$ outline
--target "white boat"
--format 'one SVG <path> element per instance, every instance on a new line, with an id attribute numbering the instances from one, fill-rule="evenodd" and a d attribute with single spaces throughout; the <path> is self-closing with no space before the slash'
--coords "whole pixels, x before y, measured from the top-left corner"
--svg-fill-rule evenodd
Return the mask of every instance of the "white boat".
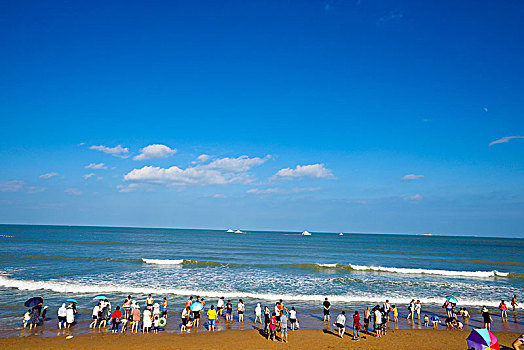
<path id="1" fill-rule="evenodd" d="M 307 236 L 311 236 L 311 233 L 306 230 L 307 231 L 303 231 L 302 234 L 302 235 Z"/>
<path id="2" fill-rule="evenodd" d="M 339 233 L 339 236 L 343 236 L 343 233 Z"/>
<path id="3" fill-rule="evenodd" d="M 236 233 L 241 234 L 246 233 L 240 230 L 236 230 L 236 231 L 233 232 Z"/>
<path id="4" fill-rule="evenodd" d="M 231 229 L 229 229 L 225 232 L 230 233 L 234 233 L 235 231 Z"/>

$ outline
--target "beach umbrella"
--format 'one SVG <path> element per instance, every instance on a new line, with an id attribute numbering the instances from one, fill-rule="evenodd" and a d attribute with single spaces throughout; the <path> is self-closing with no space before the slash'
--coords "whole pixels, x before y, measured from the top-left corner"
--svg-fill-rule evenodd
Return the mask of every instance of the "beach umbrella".
<path id="1" fill-rule="evenodd" d="M 467 339 L 468 349 L 481 350 L 500 350 L 498 340 L 496 336 L 486 329 L 473 329 Z"/>
<path id="2" fill-rule="evenodd" d="M 193 311 L 198 311 L 202 310 L 203 306 L 200 302 L 194 302 L 196 303 L 192 303 L 191 307 L 190 305 L 190 310 Z"/>
<path id="3" fill-rule="evenodd" d="M 108 299 L 106 296 L 100 295 L 95 297 L 94 296 L 93 300 L 103 300 Z"/>
<path id="4" fill-rule="evenodd" d="M 31 308 L 40 304 L 43 303 L 43 298 L 41 297 L 33 297 L 26 301 L 24 304 L 27 307 L 31 307 Z"/>
<path id="5" fill-rule="evenodd" d="M 77 300 L 72 298 L 70 298 L 65 301 L 67 302 L 71 302 L 77 304 L 78 304 Z"/>
<path id="6" fill-rule="evenodd" d="M 447 300 L 452 303 L 456 303 L 458 302 L 457 298 L 452 295 L 448 295 L 450 296 L 446 296 L 446 300 Z"/>

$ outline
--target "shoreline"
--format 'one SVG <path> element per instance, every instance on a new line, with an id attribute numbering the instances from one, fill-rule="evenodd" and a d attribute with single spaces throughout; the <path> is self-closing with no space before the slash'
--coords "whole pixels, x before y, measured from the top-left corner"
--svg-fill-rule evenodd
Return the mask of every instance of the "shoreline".
<path id="1" fill-rule="evenodd" d="M 303 349 L 307 348 L 322 349 L 340 348 L 389 350 L 394 349 L 402 350 L 407 349 L 458 349 L 462 350 L 466 348 L 466 339 L 470 332 L 465 330 L 409 330 L 405 329 L 388 331 L 387 335 L 380 338 L 365 335 L 361 341 L 356 342 L 351 339 L 352 331 L 346 328 L 346 334 L 343 339 L 339 338 L 335 331 L 304 329 L 297 330 L 293 332 L 289 331 L 288 343 L 274 342 L 263 337 L 258 329 L 232 330 L 211 333 L 206 331 L 182 335 L 167 333 L 138 335 L 124 334 L 82 334 L 67 340 L 65 336 L 49 337 L 0 338 L 0 346 L 9 349 L 39 349 L 50 348 L 73 349 L 105 349 L 118 346 L 127 349 L 142 349 L 153 344 L 157 347 L 164 349 L 207 349 L 211 348 L 228 349 L 275 349 L 283 347 L 287 349 Z M 493 332 L 498 338 L 502 349 L 511 349 L 511 345 L 520 333 L 513 332 Z"/>
<path id="2" fill-rule="evenodd" d="M 20 326 L 0 329 L 0 338 L 46 337 L 54 337 L 58 335 L 57 319 L 54 310 L 47 314 L 45 322 L 40 322 L 39 326 L 31 331 Z M 313 330 L 321 330 L 333 328 L 332 324 L 340 311 L 344 310 L 351 315 L 357 309 L 363 316 L 363 308 L 347 305 L 346 308 L 338 308 L 331 313 L 331 322 L 326 326 L 318 309 L 312 310 L 299 310 L 298 319 L 302 329 Z M 508 322 L 502 322 L 499 313 L 491 314 L 493 321 L 491 326 L 492 332 L 509 332 L 520 333 L 524 332 L 524 317 L 521 312 L 513 313 L 508 311 Z M 219 318 L 215 328 L 217 332 L 236 330 L 258 329 L 254 324 L 254 314 L 248 311 L 245 315 L 243 324 L 238 322 L 238 316 L 234 313 L 234 320 L 226 322 L 224 315 Z M 71 334 L 75 336 L 85 334 L 91 335 L 95 334 L 102 335 L 111 331 L 109 326 L 104 329 L 91 329 L 87 327 L 92 321 L 88 316 L 89 310 L 84 310 L 77 315 L 75 322 L 70 330 Z M 416 331 L 425 330 L 422 320 L 407 321 L 405 313 L 400 313 L 398 323 L 393 322 L 392 315 L 387 330 L 411 330 Z M 181 325 L 180 312 L 172 311 L 169 315 L 167 324 L 161 333 L 181 335 L 180 327 Z M 464 330 L 469 331 L 474 328 L 483 328 L 482 315 L 472 309 L 470 318 L 457 317 L 464 325 Z M 434 314 L 438 315 L 440 319 L 438 330 L 446 329 L 444 322 L 446 318 L 442 308 L 433 307 L 422 310 L 421 317 L 426 313 L 430 316 Z M 207 317 L 203 316 L 198 332 L 206 332 Z M 346 325 L 350 327 L 350 320 Z"/>

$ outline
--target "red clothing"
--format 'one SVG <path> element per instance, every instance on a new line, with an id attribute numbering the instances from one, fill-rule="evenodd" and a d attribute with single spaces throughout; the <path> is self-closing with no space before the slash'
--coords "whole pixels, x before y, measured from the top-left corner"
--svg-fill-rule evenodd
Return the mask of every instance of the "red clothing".
<path id="1" fill-rule="evenodd" d="M 353 315 L 354 322 L 354 326 L 356 326 L 360 327 L 360 317 L 358 313 L 357 315 Z"/>
<path id="2" fill-rule="evenodd" d="M 504 303 L 500 303 L 499 308 L 501 310 L 508 310 L 507 305 Z"/>
<path id="3" fill-rule="evenodd" d="M 119 310 L 115 310 L 117 311 L 114 311 L 111 318 L 114 319 L 118 319 L 116 318 L 120 319 L 121 317 L 121 311 Z"/>

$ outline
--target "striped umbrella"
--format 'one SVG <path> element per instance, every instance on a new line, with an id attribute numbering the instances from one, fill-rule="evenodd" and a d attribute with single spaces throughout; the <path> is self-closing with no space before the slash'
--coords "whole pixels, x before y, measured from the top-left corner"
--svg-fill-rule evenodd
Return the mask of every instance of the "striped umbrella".
<path id="1" fill-rule="evenodd" d="M 498 338 L 486 329 L 473 329 L 469 336 L 468 335 L 467 341 L 468 349 L 481 350 L 500 350 L 499 344 L 498 342 Z"/>

